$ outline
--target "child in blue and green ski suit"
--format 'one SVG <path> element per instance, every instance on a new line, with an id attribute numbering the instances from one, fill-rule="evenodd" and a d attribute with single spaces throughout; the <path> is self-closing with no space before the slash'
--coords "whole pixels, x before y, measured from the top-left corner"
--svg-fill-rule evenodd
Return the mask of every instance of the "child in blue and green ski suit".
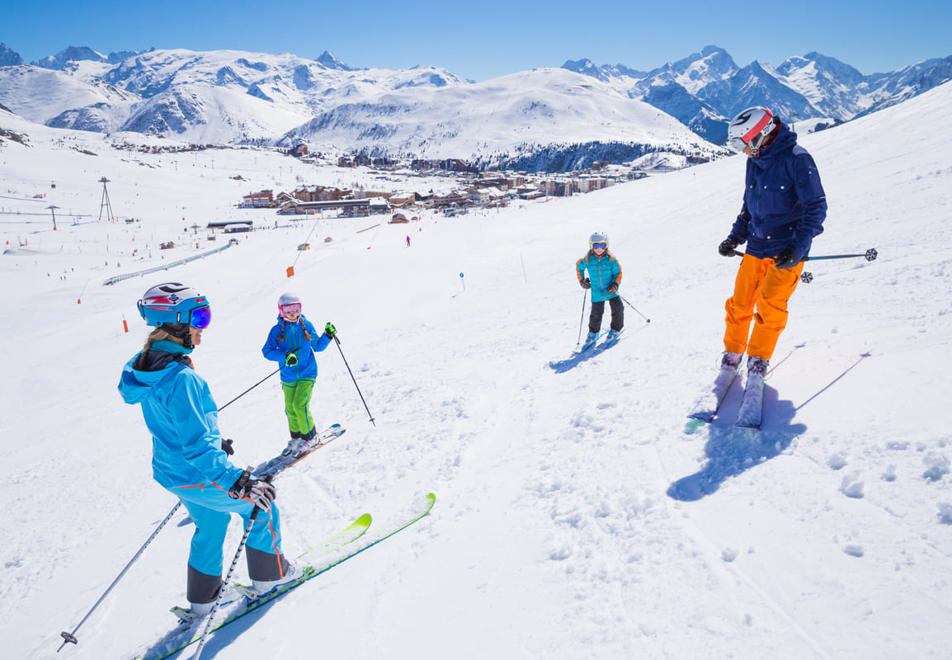
<path id="1" fill-rule="evenodd" d="M 303 442 L 312 439 L 316 432 L 309 405 L 318 370 L 314 352 L 323 351 L 331 341 L 336 332 L 331 322 L 326 324 L 324 333 L 318 336 L 314 327 L 302 314 L 300 299 L 290 294 L 285 294 L 280 297 L 278 322 L 270 331 L 262 350 L 263 357 L 280 363 L 280 377 L 284 394 L 286 414 L 291 438 L 288 446 L 292 451 Z"/>

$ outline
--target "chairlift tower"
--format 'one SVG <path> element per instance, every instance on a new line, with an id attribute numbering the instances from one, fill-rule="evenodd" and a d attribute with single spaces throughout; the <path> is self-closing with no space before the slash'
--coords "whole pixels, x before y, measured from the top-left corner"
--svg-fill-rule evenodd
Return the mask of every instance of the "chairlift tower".
<path id="1" fill-rule="evenodd" d="M 53 224 L 53 230 L 56 231 L 57 229 L 56 221 L 55 216 L 55 210 L 59 208 L 61 208 L 55 205 L 51 205 L 46 208 L 51 211 Z"/>
<path id="2" fill-rule="evenodd" d="M 114 216 L 106 186 L 109 181 L 105 176 L 98 181 L 103 184 L 103 188 L 100 208 L 99 221 L 101 221 L 104 208 L 107 212 L 107 220 L 112 220 Z"/>

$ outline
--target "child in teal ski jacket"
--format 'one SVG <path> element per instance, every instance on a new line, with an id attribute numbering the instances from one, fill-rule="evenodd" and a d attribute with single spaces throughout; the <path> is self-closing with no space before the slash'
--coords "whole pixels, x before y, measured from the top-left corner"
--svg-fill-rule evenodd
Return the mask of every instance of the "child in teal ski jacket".
<path id="1" fill-rule="evenodd" d="M 591 290 L 591 309 L 589 323 L 589 332 L 586 339 L 587 344 L 595 341 L 600 331 L 605 304 L 607 300 L 611 310 L 611 322 L 608 339 L 615 340 L 623 329 L 624 323 L 624 310 L 618 291 L 622 278 L 622 271 L 619 261 L 608 251 L 609 243 L 607 234 L 596 232 L 591 235 L 589 242 L 589 252 L 576 262 L 576 274 L 581 287 Z"/>

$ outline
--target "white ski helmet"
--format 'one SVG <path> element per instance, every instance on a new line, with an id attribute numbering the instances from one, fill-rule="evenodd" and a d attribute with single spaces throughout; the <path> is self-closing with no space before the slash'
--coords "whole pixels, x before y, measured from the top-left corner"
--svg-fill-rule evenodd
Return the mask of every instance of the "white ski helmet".
<path id="1" fill-rule="evenodd" d="M 285 314 L 285 308 L 292 306 L 296 306 L 296 311 L 300 313 L 302 307 L 300 298 L 292 293 L 286 292 L 280 296 L 278 303 L 279 316 L 287 320 Z"/>
<path id="2" fill-rule="evenodd" d="M 148 325 L 158 327 L 165 325 L 177 324 L 203 329 L 210 325 L 211 313 L 207 299 L 195 289 L 181 283 L 171 282 L 151 287 L 137 303 L 139 313 Z"/>
<path id="3" fill-rule="evenodd" d="M 301 304 L 301 300 L 298 296 L 294 294 L 289 292 L 284 292 L 279 298 L 278 304 L 279 308 L 286 305 L 295 304 Z"/>
<path id="4" fill-rule="evenodd" d="M 609 242 L 608 235 L 603 232 L 594 232 L 590 237 L 589 241 L 590 249 L 593 249 L 594 244 L 599 243 L 603 243 L 606 250 L 608 249 Z"/>
<path id="5" fill-rule="evenodd" d="M 752 156 L 756 157 L 765 140 L 779 122 L 774 116 L 770 109 L 764 106 L 755 106 L 746 109 L 737 114 L 730 122 L 728 130 L 728 143 L 730 147 L 739 152 L 743 152 L 745 147 L 749 147 Z"/>

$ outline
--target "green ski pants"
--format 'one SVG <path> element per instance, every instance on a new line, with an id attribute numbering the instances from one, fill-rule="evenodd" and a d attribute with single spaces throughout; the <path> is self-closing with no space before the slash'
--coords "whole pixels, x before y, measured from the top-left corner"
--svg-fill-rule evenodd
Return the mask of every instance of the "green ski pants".
<path id="1" fill-rule="evenodd" d="M 285 411 L 287 418 L 290 432 L 306 435 L 314 428 L 313 419 L 309 410 L 309 405 L 315 383 L 314 378 L 304 378 L 291 383 L 282 383 L 285 401 Z"/>

